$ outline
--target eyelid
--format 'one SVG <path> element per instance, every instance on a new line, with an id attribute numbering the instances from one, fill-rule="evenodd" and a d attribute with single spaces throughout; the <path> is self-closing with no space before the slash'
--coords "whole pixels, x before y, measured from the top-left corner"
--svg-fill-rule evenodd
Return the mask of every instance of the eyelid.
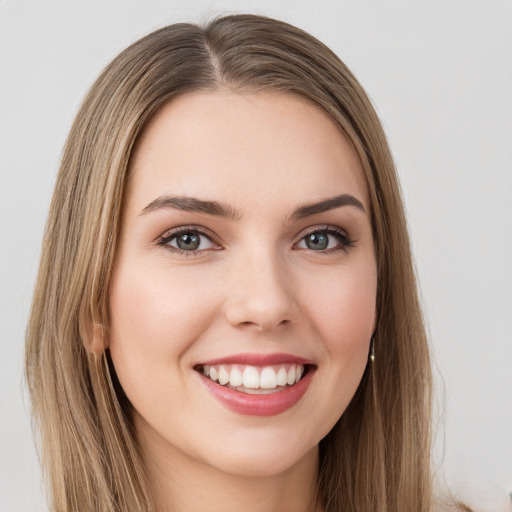
<path id="1" fill-rule="evenodd" d="M 302 230 L 296 238 L 300 239 L 309 234 L 314 233 L 320 231 L 327 231 L 339 233 L 343 235 L 349 237 L 348 232 L 344 229 L 338 226 L 330 224 L 321 224 L 317 225 L 310 226 Z"/>
<path id="2" fill-rule="evenodd" d="M 207 238 L 220 249 L 223 247 L 218 236 L 212 231 L 202 226 L 194 225 L 185 225 L 183 226 L 179 226 L 167 230 L 156 239 L 155 243 L 158 245 L 166 248 L 172 252 L 179 253 L 186 253 L 187 255 L 191 255 L 207 251 L 213 249 L 208 249 L 184 251 L 172 246 L 168 245 L 171 240 L 175 238 L 181 233 L 196 233 Z"/>
<path id="3" fill-rule="evenodd" d="M 332 248 L 321 251 L 313 251 L 320 254 L 324 254 L 341 250 L 345 251 L 354 246 L 355 240 L 350 236 L 346 230 L 337 226 L 329 224 L 319 225 L 311 226 L 302 231 L 297 237 L 297 239 L 293 245 L 294 249 L 305 237 L 314 233 L 322 232 L 335 235 L 341 238 L 339 247 Z"/>
<path id="4" fill-rule="evenodd" d="M 180 254 L 192 255 L 205 252 L 212 250 L 219 250 L 223 248 L 219 237 L 212 231 L 202 226 L 194 225 L 185 225 L 172 228 L 167 230 L 155 240 L 156 244 L 166 248 L 172 252 Z M 292 249 L 297 249 L 297 246 L 305 237 L 314 233 L 322 232 L 340 237 L 339 246 L 321 251 L 314 251 L 321 254 L 343 250 L 345 251 L 354 245 L 355 240 L 351 238 L 346 230 L 337 226 L 329 224 L 311 226 L 303 230 L 297 235 L 296 240 L 292 245 Z M 185 251 L 173 246 L 169 245 L 169 242 L 180 234 L 187 233 L 196 233 L 207 238 L 219 248 L 211 249 L 202 249 Z"/>

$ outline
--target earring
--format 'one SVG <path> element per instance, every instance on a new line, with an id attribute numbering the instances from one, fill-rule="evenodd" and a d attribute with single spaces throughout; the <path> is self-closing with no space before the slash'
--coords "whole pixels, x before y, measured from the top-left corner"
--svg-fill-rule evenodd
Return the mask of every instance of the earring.
<path id="1" fill-rule="evenodd" d="M 370 354 L 369 356 L 372 363 L 375 361 L 374 346 L 374 335 L 373 333 L 370 342 Z"/>
<path id="2" fill-rule="evenodd" d="M 104 329 L 105 329 L 108 327 L 102 324 L 98 323 L 96 325 L 101 329 L 101 333 L 102 339 L 104 334 Z"/>

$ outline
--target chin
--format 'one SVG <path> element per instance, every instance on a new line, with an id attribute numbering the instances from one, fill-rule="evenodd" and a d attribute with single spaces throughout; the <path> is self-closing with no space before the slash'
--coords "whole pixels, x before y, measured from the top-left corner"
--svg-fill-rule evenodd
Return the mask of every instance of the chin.
<path id="1" fill-rule="evenodd" d="M 318 463 L 318 444 L 306 451 L 298 454 L 295 450 L 281 450 L 269 449 L 271 450 L 258 449 L 246 450 L 241 453 L 224 453 L 224 455 L 220 460 L 216 461 L 215 467 L 222 472 L 239 477 L 266 478 L 274 477 L 285 473 L 295 467 L 303 465 L 308 466 L 313 465 L 316 467 Z"/>
<path id="2" fill-rule="evenodd" d="M 304 465 L 317 467 L 318 461 L 318 440 L 305 432 L 290 433 L 289 429 L 277 429 L 260 428 L 242 432 L 234 432 L 220 443 L 212 443 L 211 447 L 217 445 L 217 449 L 203 451 L 202 456 L 209 466 L 214 467 L 228 474 L 258 478 L 272 477 L 286 472 L 293 468 Z"/>

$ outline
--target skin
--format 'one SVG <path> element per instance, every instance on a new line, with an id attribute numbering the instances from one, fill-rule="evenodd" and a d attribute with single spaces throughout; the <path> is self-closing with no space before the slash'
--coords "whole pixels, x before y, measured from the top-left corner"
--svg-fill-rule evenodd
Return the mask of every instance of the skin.
<path id="1" fill-rule="evenodd" d="M 342 415 L 358 386 L 368 359 L 369 342 L 375 325 L 376 268 L 366 185 L 356 153 L 325 112 L 300 97 L 282 93 L 239 93 L 223 90 L 182 95 L 160 110 L 143 132 L 132 159 L 110 296 L 111 314 L 108 342 L 117 375 L 133 407 L 135 426 L 159 511 L 251 511 L 314 510 L 318 460 L 318 444 Z M 202 361 L 242 353 L 271 354 L 279 351 L 312 360 L 317 367 L 305 396 L 291 408 L 277 416 L 261 417 L 231 412 L 206 390 L 194 366 Z M 166 207 L 142 211 L 156 199 L 167 194 L 217 201 L 237 213 L 232 218 Z M 350 194 L 362 203 L 364 210 L 348 205 L 300 218 L 289 218 L 298 207 L 342 194 Z M 206 229 L 213 241 L 203 237 L 198 252 L 179 251 L 175 239 L 162 246 L 162 237 L 177 227 Z M 303 239 L 308 231 L 324 231 L 331 225 L 353 240 L 353 246 L 346 245 L 330 234 L 328 250 L 310 249 Z"/>

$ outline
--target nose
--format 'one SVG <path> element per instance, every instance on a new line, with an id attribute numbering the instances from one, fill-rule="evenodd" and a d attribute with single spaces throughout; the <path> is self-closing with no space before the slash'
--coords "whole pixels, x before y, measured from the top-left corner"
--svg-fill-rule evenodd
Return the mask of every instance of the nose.
<path id="1" fill-rule="evenodd" d="M 277 259 L 267 255 L 262 255 L 258 258 L 254 257 L 247 259 L 232 269 L 227 280 L 228 284 L 225 313 L 226 318 L 232 326 L 252 328 L 259 331 L 268 331 L 277 327 L 295 322 L 299 315 L 299 308 L 296 299 L 296 291 L 292 277 L 284 262 L 280 263 Z"/>

